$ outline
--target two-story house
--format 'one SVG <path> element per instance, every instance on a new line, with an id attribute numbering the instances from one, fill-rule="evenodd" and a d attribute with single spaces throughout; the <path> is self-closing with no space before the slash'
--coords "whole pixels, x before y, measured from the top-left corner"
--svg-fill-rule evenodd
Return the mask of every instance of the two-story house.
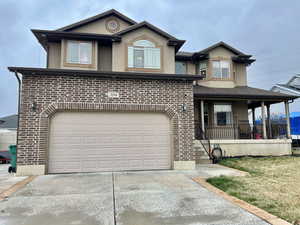
<path id="1" fill-rule="evenodd" d="M 210 154 L 210 145 L 207 149 L 203 143 L 219 143 L 226 152 L 242 152 L 240 139 L 247 138 L 243 146 L 249 145 L 248 150 L 257 145 L 259 150 L 265 148 L 265 143 L 249 139 L 273 137 L 267 130 L 267 124 L 264 119 L 261 128 L 250 126 L 248 119 L 248 109 L 254 109 L 262 106 L 263 115 L 266 104 L 269 114 L 270 104 L 284 101 L 288 112 L 288 102 L 293 96 L 247 87 L 247 78 L 246 67 L 252 63 L 254 59 L 222 42 L 200 51 L 192 53 L 178 51 L 186 41 L 178 39 L 147 22 L 137 22 L 113 9 L 103 13 L 56 30 L 31 30 L 47 53 L 47 68 L 8 67 L 14 73 L 20 82 L 20 97 L 17 160 L 17 173 L 21 175 L 54 173 L 134 170 L 169 169 L 194 169 L 197 159 L 204 154 L 197 154 L 193 143 L 195 138 L 201 141 L 202 147 L 199 152 L 206 150 Z M 290 151 L 288 140 L 280 140 L 281 150 Z M 279 141 L 269 140 L 269 146 L 277 146 Z"/>

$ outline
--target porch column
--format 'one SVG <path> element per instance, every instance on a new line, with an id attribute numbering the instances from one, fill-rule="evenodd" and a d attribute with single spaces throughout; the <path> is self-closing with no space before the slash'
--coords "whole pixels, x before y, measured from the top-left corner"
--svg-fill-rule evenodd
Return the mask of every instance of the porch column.
<path id="1" fill-rule="evenodd" d="M 289 110 L 289 105 L 288 101 L 286 101 L 284 102 L 285 106 L 286 119 L 287 125 L 287 138 L 291 139 L 289 138 L 291 138 L 290 122 L 290 118 L 289 120 L 290 115 Z"/>
<path id="2" fill-rule="evenodd" d="M 253 108 L 251 109 L 252 113 L 252 120 L 253 126 L 255 126 L 255 122 L 256 124 L 255 119 L 255 108 Z"/>
<path id="3" fill-rule="evenodd" d="M 255 124 L 256 126 L 255 115 L 255 107 L 254 107 L 251 109 L 252 113 L 252 126 L 253 124 L 252 129 L 252 138 L 255 139 L 256 129 Z"/>
<path id="4" fill-rule="evenodd" d="M 204 116 L 204 100 L 201 100 L 201 104 L 200 102 L 201 106 L 201 128 L 204 133 L 205 131 Z"/>
<path id="5" fill-rule="evenodd" d="M 267 116 L 268 130 L 268 136 L 270 140 L 272 137 L 271 121 L 270 114 L 270 104 L 268 104 L 266 105 L 267 109 Z"/>
<path id="6" fill-rule="evenodd" d="M 267 139 L 266 125 L 265 116 L 265 105 L 263 100 L 261 103 L 261 111 L 262 123 L 263 139 Z"/>

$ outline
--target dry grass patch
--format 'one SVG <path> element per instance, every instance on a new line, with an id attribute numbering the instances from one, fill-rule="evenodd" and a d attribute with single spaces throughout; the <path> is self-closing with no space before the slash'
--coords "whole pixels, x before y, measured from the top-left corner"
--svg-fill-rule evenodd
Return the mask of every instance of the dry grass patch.
<path id="1" fill-rule="evenodd" d="M 225 159 L 219 164 L 249 172 L 250 176 L 240 177 L 224 177 L 224 176 L 208 179 L 207 181 L 217 187 L 231 195 L 246 201 L 275 215 L 292 223 L 300 219 L 300 157 L 291 157 L 274 157 L 254 158 L 248 157 L 236 159 Z"/>

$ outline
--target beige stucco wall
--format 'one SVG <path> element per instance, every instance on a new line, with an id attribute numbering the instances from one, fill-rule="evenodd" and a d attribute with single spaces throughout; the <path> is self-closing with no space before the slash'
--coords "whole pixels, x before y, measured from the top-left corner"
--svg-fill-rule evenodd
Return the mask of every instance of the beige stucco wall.
<path id="1" fill-rule="evenodd" d="M 99 44 L 98 45 L 98 70 L 101 71 L 111 71 L 112 69 L 112 47 L 111 45 L 109 46 L 106 45 L 106 46 Z"/>
<path id="2" fill-rule="evenodd" d="M 167 39 L 150 30 L 146 28 L 141 28 L 135 31 L 125 34 L 122 38 L 122 42 L 117 43 L 113 43 L 113 48 L 112 67 L 113 71 L 126 71 L 127 65 L 128 64 L 127 59 L 127 47 L 133 40 L 137 39 L 142 36 L 150 39 L 155 41 L 157 45 L 162 47 L 161 57 L 162 55 L 161 70 L 157 73 L 175 73 L 175 50 L 173 46 L 167 46 Z"/>
<path id="3" fill-rule="evenodd" d="M 265 140 L 261 139 L 259 140 L 210 140 L 211 145 L 219 144 L 224 153 L 226 157 L 243 156 L 274 156 L 287 155 L 291 155 L 291 139 L 267 139 Z"/>
<path id="4" fill-rule="evenodd" d="M 107 30 L 106 27 L 106 21 L 111 20 L 109 19 L 114 19 L 118 21 L 120 25 L 120 27 L 119 31 L 123 30 L 129 26 L 130 26 L 128 23 L 114 16 L 110 16 L 110 17 L 105 18 L 85 25 L 71 30 L 69 31 L 74 32 L 89 33 L 104 34 L 113 34 Z"/>
<path id="5" fill-rule="evenodd" d="M 235 74 L 235 81 L 237 86 L 247 86 L 247 67 L 245 65 L 241 64 L 234 63 L 236 64 L 234 64 Z"/>
<path id="6" fill-rule="evenodd" d="M 221 80 L 199 80 L 198 83 L 200 85 L 209 87 L 220 88 L 234 88 L 236 86 L 234 82 L 235 81 Z"/>
<path id="7" fill-rule="evenodd" d="M 246 101 L 234 101 L 233 103 L 232 101 L 232 106 L 234 121 L 237 123 L 243 121 L 243 122 L 247 122 L 248 120 L 248 106 Z"/>
<path id="8" fill-rule="evenodd" d="M 194 63 L 190 62 L 186 62 L 187 66 L 187 74 L 195 75 L 196 73 L 196 65 Z"/>
<path id="9" fill-rule="evenodd" d="M 61 64 L 61 42 L 49 42 L 48 45 L 48 68 L 60 68 Z"/>
<path id="10" fill-rule="evenodd" d="M 9 146 L 14 144 L 15 146 L 16 142 L 16 138 L 17 132 L 15 131 L 1 131 L 0 129 L 0 151 L 5 151 L 9 150 Z"/>

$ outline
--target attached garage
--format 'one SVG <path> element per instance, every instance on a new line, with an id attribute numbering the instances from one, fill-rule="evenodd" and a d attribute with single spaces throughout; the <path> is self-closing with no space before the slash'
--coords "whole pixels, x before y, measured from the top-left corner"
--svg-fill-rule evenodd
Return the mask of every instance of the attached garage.
<path id="1" fill-rule="evenodd" d="M 50 128 L 48 162 L 48 173 L 88 172 L 109 171 L 142 170 L 167 169 L 171 169 L 171 148 L 172 138 L 170 120 L 168 116 L 163 113 L 113 112 L 57 112 L 52 118 L 50 124 Z"/>

